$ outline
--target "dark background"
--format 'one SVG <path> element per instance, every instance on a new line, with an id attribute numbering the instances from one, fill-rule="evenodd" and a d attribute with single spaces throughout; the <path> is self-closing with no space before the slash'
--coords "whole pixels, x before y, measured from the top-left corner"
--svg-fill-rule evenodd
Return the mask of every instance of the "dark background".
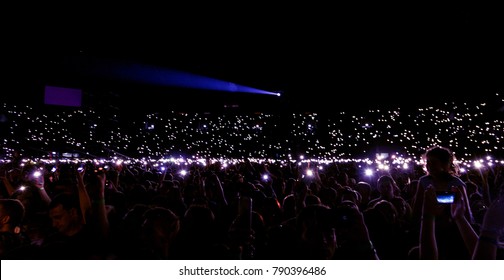
<path id="1" fill-rule="evenodd" d="M 4 101 L 42 103 L 43 86 L 47 84 L 81 88 L 96 95 L 113 94 L 112 102 L 138 110 L 162 110 L 166 108 L 208 110 L 221 110 L 226 105 L 239 105 L 237 110 L 304 111 L 326 112 L 363 109 L 373 106 L 413 106 L 455 100 L 479 101 L 503 91 L 504 59 L 502 40 L 504 21 L 497 7 L 468 4 L 426 6 L 362 5 L 358 7 L 320 6 L 314 4 L 286 7 L 211 7 L 195 6 L 191 8 L 155 7 L 144 9 L 116 7 L 104 10 L 94 7 L 46 9 L 20 14 L 8 22 L 3 42 Z M 212 92 L 159 86 L 93 76 L 82 65 L 90 62 L 105 67 L 112 61 L 155 66 L 197 74 L 265 90 L 283 92 L 282 98 L 239 93 Z"/>

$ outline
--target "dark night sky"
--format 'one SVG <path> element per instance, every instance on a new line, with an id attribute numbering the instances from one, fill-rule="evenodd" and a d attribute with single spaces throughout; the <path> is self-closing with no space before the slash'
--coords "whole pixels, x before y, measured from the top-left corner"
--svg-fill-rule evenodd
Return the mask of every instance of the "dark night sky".
<path id="1" fill-rule="evenodd" d="M 222 11 L 218 14 L 193 13 L 189 16 L 175 19 L 169 17 L 118 15 L 81 16 L 68 15 L 37 23 L 24 30 L 19 28 L 8 32 L 7 50 L 4 54 L 7 62 L 3 67 L 8 70 L 7 80 L 11 85 L 22 84 L 28 94 L 46 83 L 97 88 L 108 87 L 120 93 L 126 89 L 140 89 L 154 100 L 169 91 L 172 102 L 185 103 L 196 100 L 191 96 L 201 97 L 211 93 L 184 91 L 178 96 L 175 89 L 113 81 L 96 81 L 71 65 L 76 61 L 103 60 L 125 61 L 180 70 L 266 90 L 284 92 L 281 100 L 235 93 L 214 95 L 218 106 L 227 102 L 259 107 L 269 102 L 271 107 L 298 110 L 322 111 L 380 104 L 434 104 L 443 100 L 467 98 L 477 99 L 503 90 L 504 56 L 502 41 L 504 22 L 497 9 L 490 7 L 458 6 L 446 7 L 389 7 L 379 6 L 347 10 L 335 8 L 328 12 L 323 8 L 301 12 L 276 12 L 249 13 Z M 210 106 L 212 98 L 203 97 L 204 102 Z"/>

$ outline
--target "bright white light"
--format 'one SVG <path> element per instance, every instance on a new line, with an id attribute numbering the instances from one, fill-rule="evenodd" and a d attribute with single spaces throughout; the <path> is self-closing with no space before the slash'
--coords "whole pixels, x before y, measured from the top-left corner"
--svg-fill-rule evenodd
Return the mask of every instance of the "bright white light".
<path id="1" fill-rule="evenodd" d="M 410 166 L 406 163 L 404 163 L 402 167 L 404 169 L 408 169 L 409 167 Z"/>
<path id="2" fill-rule="evenodd" d="M 25 186 L 21 186 L 20 185 L 19 190 L 22 191 L 26 190 L 26 187 Z"/>
<path id="3" fill-rule="evenodd" d="M 312 170 L 310 169 L 309 168 L 306 172 L 306 174 L 308 177 L 312 177 L 314 174 Z"/>
<path id="4" fill-rule="evenodd" d="M 36 178 L 40 177 L 42 174 L 40 171 L 36 171 L 33 173 L 33 177 Z"/>
<path id="5" fill-rule="evenodd" d="M 268 180 L 269 177 L 268 174 L 265 174 L 262 176 L 263 180 Z"/>
<path id="6" fill-rule="evenodd" d="M 462 173 L 466 173 L 466 169 L 464 168 L 460 168 L 460 172 Z"/>
<path id="7" fill-rule="evenodd" d="M 365 175 L 368 176 L 372 176 L 373 174 L 373 170 L 368 168 L 368 169 L 365 170 Z"/>
<path id="8" fill-rule="evenodd" d="M 482 166 L 481 162 L 477 161 L 474 162 L 474 167 L 478 169 L 480 169 Z"/>
<path id="9" fill-rule="evenodd" d="M 180 173 L 181 176 L 185 176 L 187 173 L 187 171 L 185 170 L 181 170 Z"/>

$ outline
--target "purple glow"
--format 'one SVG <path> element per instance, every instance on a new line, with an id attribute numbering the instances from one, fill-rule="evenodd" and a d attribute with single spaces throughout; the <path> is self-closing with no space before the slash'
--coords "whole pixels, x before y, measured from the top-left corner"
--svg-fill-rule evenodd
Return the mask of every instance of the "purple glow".
<path id="1" fill-rule="evenodd" d="M 82 90 L 80 89 L 67 88 L 50 86 L 45 86 L 44 99 L 44 104 L 53 105 L 79 107 L 81 106 L 82 94 Z"/>

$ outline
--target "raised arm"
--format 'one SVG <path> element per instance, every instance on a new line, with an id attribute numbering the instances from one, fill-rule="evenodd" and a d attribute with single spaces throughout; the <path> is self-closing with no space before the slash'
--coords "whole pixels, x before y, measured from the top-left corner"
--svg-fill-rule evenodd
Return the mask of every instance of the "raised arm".
<path id="1" fill-rule="evenodd" d="M 420 222 L 421 218 L 424 196 L 424 192 L 425 190 L 422 185 L 420 181 L 418 181 L 417 185 L 416 192 L 413 198 L 412 213 L 412 219 L 414 223 Z"/>
<path id="2" fill-rule="evenodd" d="M 429 185 L 424 192 L 423 199 L 421 220 L 420 231 L 420 259 L 438 259 L 438 251 L 437 242 L 435 234 L 435 218 L 440 212 L 439 206 L 436 200 L 436 193 L 434 187 Z"/>
<path id="3" fill-rule="evenodd" d="M 213 186 L 213 190 L 215 193 L 216 198 L 221 205 L 223 206 L 227 206 L 229 204 L 228 203 L 224 194 L 224 191 L 220 180 L 217 174 L 213 173 L 207 178 L 205 179 L 210 181 L 214 184 L 209 184 Z"/>
<path id="4" fill-rule="evenodd" d="M 84 224 L 86 224 L 88 218 L 91 212 L 92 207 L 91 205 L 91 201 L 86 189 L 85 185 L 84 180 L 85 169 L 84 168 L 81 170 L 77 170 L 77 187 L 79 199 L 80 206 L 82 214 Z"/>
<path id="5" fill-rule="evenodd" d="M 105 173 L 101 172 L 97 172 L 92 176 L 96 176 L 87 184 L 89 191 L 92 207 L 91 217 L 90 222 L 95 230 L 98 237 L 103 238 L 107 238 L 109 233 L 109 224 L 105 204 L 105 189 L 106 177 Z"/>
<path id="6" fill-rule="evenodd" d="M 491 203 L 490 187 L 489 182 L 489 169 L 485 168 L 482 170 L 484 168 L 480 168 L 479 170 L 479 174 L 481 177 L 481 184 L 483 197 L 485 204 L 485 205 L 489 206 Z"/>
<path id="7" fill-rule="evenodd" d="M 482 225 L 481 230 L 472 258 L 475 259 L 496 259 L 498 242 L 499 237 L 503 233 L 504 229 L 504 194 L 501 192 L 500 196 L 492 204 L 487 210 L 484 217 Z"/>
<path id="8" fill-rule="evenodd" d="M 1 179 L 4 185 L 9 196 L 9 197 L 15 192 L 15 188 L 12 185 L 9 178 L 10 176 L 8 171 L 6 169 L 1 176 L 0 174 L 0 179 Z"/>
<path id="9" fill-rule="evenodd" d="M 464 195 L 463 189 L 459 187 L 452 187 L 452 191 L 455 192 L 455 202 L 451 206 L 451 215 L 455 222 L 464 241 L 466 247 L 471 254 L 474 251 L 478 237 L 477 233 L 474 230 L 470 223 L 467 219 L 465 215 L 467 206 L 466 201 L 467 198 Z"/>
<path id="10" fill-rule="evenodd" d="M 45 189 L 45 180 L 42 171 L 35 171 L 32 175 L 28 175 L 30 176 L 29 180 L 36 186 L 38 190 L 43 202 L 47 205 L 51 204 L 51 199 L 49 195 L 47 193 Z M 35 175 L 36 172 L 40 172 L 39 175 Z"/>

